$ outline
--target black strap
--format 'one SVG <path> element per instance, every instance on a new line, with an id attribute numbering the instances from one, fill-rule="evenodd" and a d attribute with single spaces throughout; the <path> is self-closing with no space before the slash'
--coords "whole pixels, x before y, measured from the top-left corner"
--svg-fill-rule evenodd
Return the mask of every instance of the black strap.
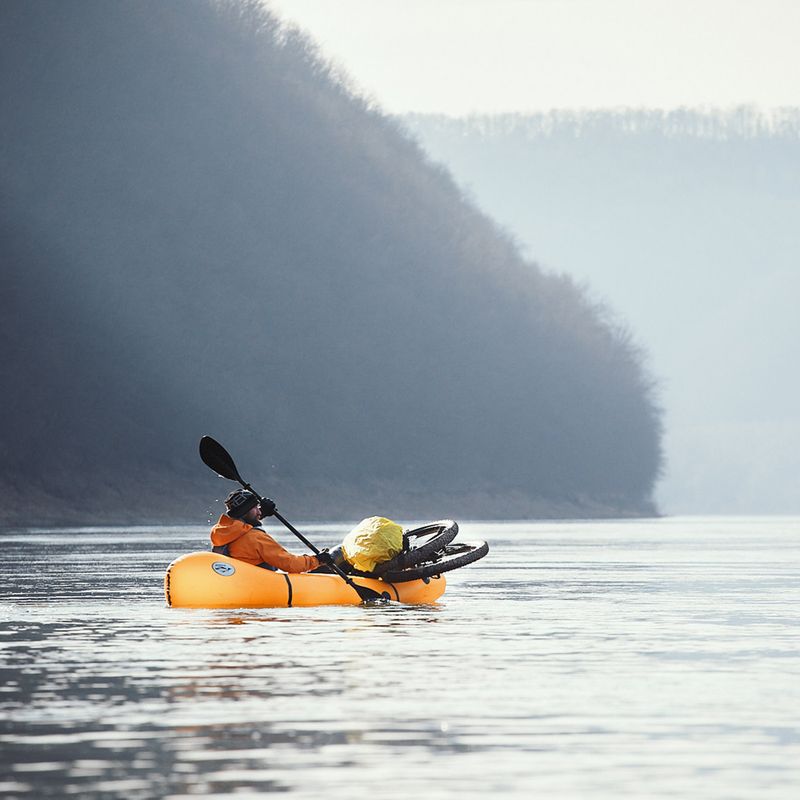
<path id="1" fill-rule="evenodd" d="M 282 573 L 286 581 L 288 589 L 288 594 L 287 607 L 292 607 L 293 589 L 290 579 L 288 574 Z"/>

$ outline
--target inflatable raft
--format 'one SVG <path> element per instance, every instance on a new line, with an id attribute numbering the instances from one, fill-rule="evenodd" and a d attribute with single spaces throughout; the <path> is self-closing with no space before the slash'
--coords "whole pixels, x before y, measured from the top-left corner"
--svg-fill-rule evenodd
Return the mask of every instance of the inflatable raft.
<path id="1" fill-rule="evenodd" d="M 238 608 L 293 607 L 342 604 L 359 605 L 363 600 L 339 575 L 310 573 L 290 574 L 275 572 L 251 565 L 245 562 L 209 552 L 195 552 L 180 557 L 169 565 L 165 574 L 164 587 L 167 604 L 174 607 L 197 608 Z M 432 603 L 443 595 L 447 581 L 439 575 L 414 580 L 394 583 L 383 579 L 352 577 L 355 583 L 375 590 L 389 600 L 410 604 Z"/>

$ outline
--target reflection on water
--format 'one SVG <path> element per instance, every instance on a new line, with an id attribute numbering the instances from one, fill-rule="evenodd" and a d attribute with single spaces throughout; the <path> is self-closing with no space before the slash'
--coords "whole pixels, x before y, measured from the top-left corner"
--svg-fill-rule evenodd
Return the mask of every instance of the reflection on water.
<path id="1" fill-rule="evenodd" d="M 297 797 L 480 797 L 489 796 L 610 797 L 795 798 L 800 780 L 800 614 L 800 520 L 675 520 L 636 522 L 463 525 L 465 539 L 488 538 L 493 548 L 486 560 L 451 574 L 447 594 L 438 605 L 238 610 L 168 610 L 160 593 L 164 566 L 177 555 L 205 546 L 205 530 L 189 528 L 76 529 L 5 532 L 0 609 L 0 797 L 167 798 L 285 793 Z M 307 532 L 324 546 L 338 540 L 346 528 L 333 525 Z"/>

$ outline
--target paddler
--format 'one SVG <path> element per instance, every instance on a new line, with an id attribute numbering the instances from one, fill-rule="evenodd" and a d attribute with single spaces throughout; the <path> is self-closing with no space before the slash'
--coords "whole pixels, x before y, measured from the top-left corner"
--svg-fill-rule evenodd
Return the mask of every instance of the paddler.
<path id="1" fill-rule="evenodd" d="M 331 562 L 331 556 L 324 550 L 319 556 L 293 554 L 283 547 L 261 527 L 261 519 L 273 515 L 276 505 L 270 500 L 265 498 L 261 500 L 252 492 L 244 489 L 236 489 L 225 500 L 226 511 L 212 529 L 210 535 L 213 551 L 264 568 L 292 573 L 308 572 Z"/>

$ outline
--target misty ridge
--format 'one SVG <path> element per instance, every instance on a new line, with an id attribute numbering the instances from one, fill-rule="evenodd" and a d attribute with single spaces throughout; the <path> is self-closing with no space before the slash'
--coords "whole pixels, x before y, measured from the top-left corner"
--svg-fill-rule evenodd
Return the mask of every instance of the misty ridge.
<path id="1" fill-rule="evenodd" d="M 452 117 L 447 115 L 409 113 L 399 118 L 426 139 L 438 136 L 465 137 L 486 142 L 501 139 L 507 144 L 514 141 L 528 143 L 551 139 L 591 139 L 594 146 L 605 138 L 617 140 L 621 137 L 634 137 L 655 140 L 710 140 L 716 142 L 728 142 L 758 139 L 797 141 L 800 137 L 800 109 L 792 107 L 765 109 L 745 105 L 727 109 L 708 109 L 687 107 L 668 109 L 634 108 L 574 110 L 560 109 L 534 113 L 474 114 L 463 117 Z"/>
<path id="2" fill-rule="evenodd" d="M 403 122 L 433 156 L 445 163 L 475 202 L 515 236 L 524 252 L 533 252 L 545 267 L 558 265 L 626 319 L 647 351 L 660 381 L 660 398 L 666 412 L 666 469 L 657 494 L 662 510 L 671 513 L 797 513 L 800 466 L 800 371 L 795 368 L 800 329 L 797 307 L 800 282 L 800 108 L 768 110 L 742 107 L 728 110 L 707 109 L 558 111 L 545 114 L 482 116 L 460 119 L 423 115 L 403 117 Z"/>
<path id="3" fill-rule="evenodd" d="M 209 475 L 195 453 L 200 434 L 212 434 L 231 449 L 244 476 L 294 518 L 356 519 L 374 512 L 399 519 L 591 516 L 655 513 L 651 494 L 661 467 L 661 416 L 651 374 L 630 330 L 563 272 L 540 269 L 393 120 L 353 93 L 307 38 L 288 28 L 256 2 L 10 1 L 0 5 L 2 216 L 2 424 L 4 520 L 8 523 L 154 520 L 205 522 L 232 486 Z"/>

